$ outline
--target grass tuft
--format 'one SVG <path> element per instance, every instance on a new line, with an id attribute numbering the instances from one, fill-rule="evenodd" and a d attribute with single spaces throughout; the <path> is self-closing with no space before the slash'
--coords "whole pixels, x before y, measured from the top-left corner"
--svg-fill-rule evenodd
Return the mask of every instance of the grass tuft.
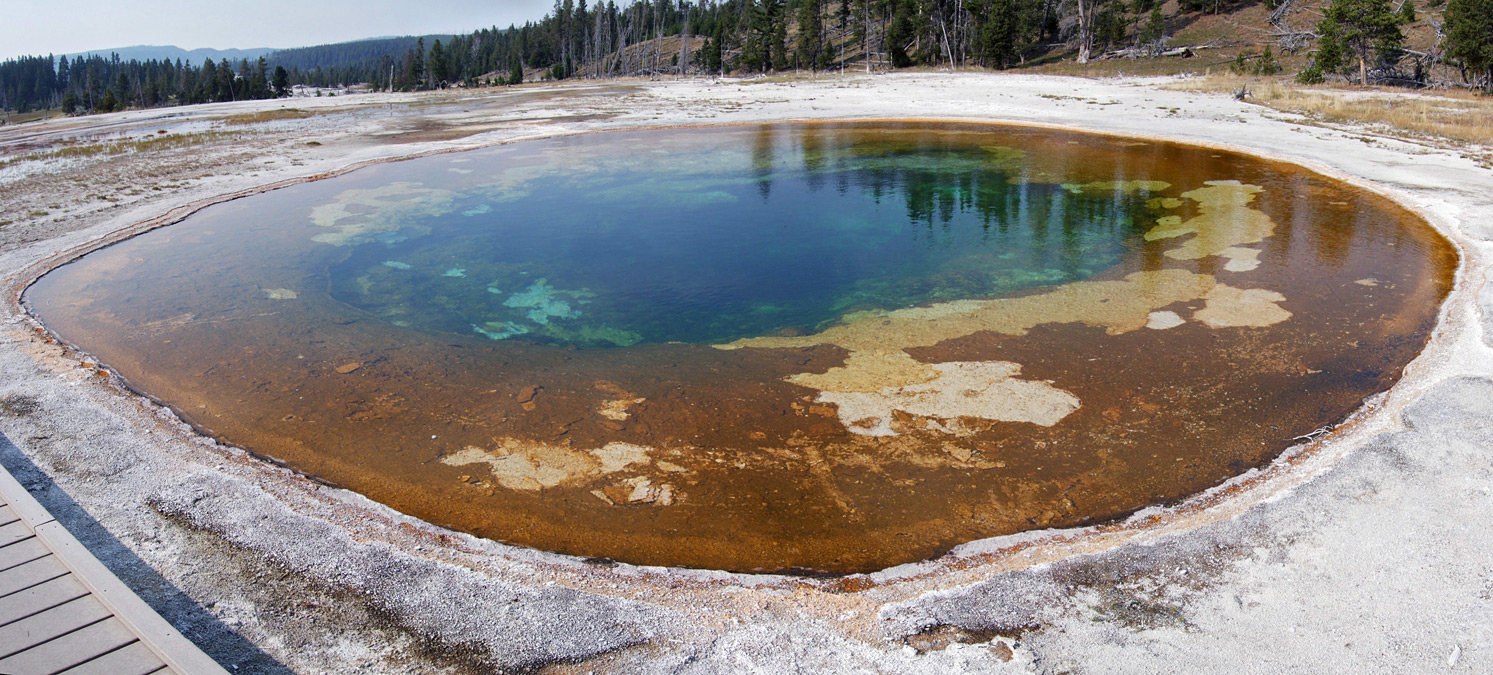
<path id="1" fill-rule="evenodd" d="M 303 119 L 313 116 L 317 113 L 295 108 L 283 108 L 249 113 L 237 114 L 219 118 L 219 121 L 229 125 L 248 125 L 282 120 Z"/>

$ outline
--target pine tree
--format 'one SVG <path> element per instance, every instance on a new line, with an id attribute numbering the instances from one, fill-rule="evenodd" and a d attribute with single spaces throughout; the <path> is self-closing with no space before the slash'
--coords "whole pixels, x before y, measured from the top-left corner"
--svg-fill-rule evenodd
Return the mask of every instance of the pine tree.
<path id="1" fill-rule="evenodd" d="M 449 70 L 446 53 L 439 39 L 436 39 L 431 47 L 428 61 L 432 88 L 444 88 L 446 83 L 449 79 Z"/>
<path id="2" fill-rule="evenodd" d="M 209 100 L 218 102 L 233 101 L 235 93 L 233 86 L 234 74 L 228 59 L 223 59 L 221 63 L 214 66 L 212 72 L 212 78 L 208 83 L 211 92 Z M 205 64 L 211 64 L 213 59 L 205 59 Z"/>
<path id="3" fill-rule="evenodd" d="M 823 47 L 823 9 L 822 0 L 802 0 L 799 9 L 798 17 L 797 61 L 800 66 L 817 70 L 820 64 Z"/>
<path id="4" fill-rule="evenodd" d="M 764 0 L 764 4 L 770 8 L 770 32 L 768 40 L 768 59 L 769 67 L 774 70 L 784 70 L 788 68 L 790 62 L 787 50 L 787 40 L 786 36 L 787 24 L 786 12 L 781 0 Z"/>
<path id="5" fill-rule="evenodd" d="M 247 85 L 248 89 L 247 97 L 254 99 L 265 99 L 271 97 L 267 60 L 261 56 L 256 62 L 253 68 Z"/>
<path id="6" fill-rule="evenodd" d="M 115 88 L 117 92 L 115 108 L 122 110 L 128 106 L 132 98 L 130 94 L 131 90 L 131 84 L 128 75 L 122 70 L 120 70 L 116 81 Z"/>
<path id="7" fill-rule="evenodd" d="M 1370 55 L 1378 54 L 1381 58 L 1395 54 L 1405 40 L 1399 29 L 1400 17 L 1395 14 L 1388 0 L 1332 0 L 1319 27 L 1319 33 L 1324 34 L 1331 30 L 1327 24 L 1334 24 L 1343 48 L 1357 59 L 1359 84 L 1367 86 Z"/>
<path id="8" fill-rule="evenodd" d="M 1142 35 L 1142 42 L 1149 44 L 1160 46 L 1160 42 L 1165 36 L 1166 25 L 1161 5 L 1156 3 L 1150 10 L 1150 14 Z"/>
<path id="9" fill-rule="evenodd" d="M 1327 75 L 1341 71 L 1347 61 L 1340 25 L 1332 21 L 1325 20 L 1320 23 L 1318 28 L 1320 35 L 1316 50 L 1309 65 L 1297 77 L 1298 81 L 1307 84 L 1317 84 L 1323 82 Z"/>
<path id="10" fill-rule="evenodd" d="M 1267 45 L 1256 63 L 1254 70 L 1255 74 L 1265 76 L 1275 75 L 1281 72 L 1282 68 L 1275 57 L 1271 47 Z"/>
<path id="11" fill-rule="evenodd" d="M 1477 73 L 1484 78 L 1483 84 L 1484 90 L 1493 93 L 1493 0 L 1452 0 L 1445 11 L 1445 26 L 1448 56 L 1458 60 L 1466 71 Z"/>
<path id="12" fill-rule="evenodd" d="M 272 82 L 273 92 L 275 97 L 280 98 L 286 97 L 290 95 L 289 75 L 288 71 L 281 65 L 277 65 L 274 72 Z"/>
<path id="13" fill-rule="evenodd" d="M 892 19 L 886 29 L 885 36 L 888 51 L 894 68 L 903 68 L 913 65 L 912 56 L 907 52 L 907 48 L 913 40 L 912 0 L 894 0 L 894 7 Z"/>
<path id="14" fill-rule="evenodd" d="M 772 67 L 772 42 L 775 30 L 775 15 L 781 4 L 780 0 L 762 0 L 750 4 L 747 29 L 748 35 L 742 50 L 740 66 L 748 71 L 765 72 Z"/>
<path id="15" fill-rule="evenodd" d="M 410 69 L 411 85 L 411 89 L 417 89 L 422 87 L 427 75 L 425 60 L 425 48 L 423 38 L 417 39 L 417 44 L 411 55 Z"/>
<path id="16" fill-rule="evenodd" d="M 986 64 L 992 67 L 1004 69 L 1012 65 L 1016 61 L 1019 23 L 1015 0 L 988 0 L 988 4 L 982 6 L 987 18 L 979 32 L 981 56 Z"/>
<path id="17" fill-rule="evenodd" d="M 707 43 L 706 68 L 708 72 L 719 75 L 724 73 L 724 22 L 717 24 L 709 43 Z"/>

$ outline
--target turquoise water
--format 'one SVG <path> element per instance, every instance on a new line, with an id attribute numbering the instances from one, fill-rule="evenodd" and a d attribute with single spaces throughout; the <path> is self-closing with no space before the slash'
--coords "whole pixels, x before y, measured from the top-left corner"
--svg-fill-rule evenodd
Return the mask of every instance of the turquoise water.
<path id="1" fill-rule="evenodd" d="M 547 147 L 486 151 L 437 172 L 429 165 L 452 161 L 441 157 L 384 167 L 386 183 L 420 182 L 397 222 L 385 220 L 374 234 L 318 238 L 351 250 L 328 268 L 332 296 L 403 327 L 597 348 L 663 342 L 717 343 L 753 336 L 814 331 L 853 311 L 907 307 L 932 301 L 989 296 L 1086 278 L 1115 264 L 1138 233 L 1134 216 L 1150 195 L 1142 191 L 1089 193 L 1027 178 L 1023 154 L 958 134 L 941 142 L 903 139 L 896 130 L 790 128 L 677 132 L 658 138 L 604 134 L 550 141 Z"/>

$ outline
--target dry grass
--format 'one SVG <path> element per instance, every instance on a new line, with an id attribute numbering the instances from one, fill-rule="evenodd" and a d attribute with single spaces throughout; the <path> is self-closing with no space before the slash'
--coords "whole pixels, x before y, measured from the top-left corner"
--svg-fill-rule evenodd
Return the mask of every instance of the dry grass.
<path id="1" fill-rule="evenodd" d="M 20 162 L 53 159 L 107 157 L 129 154 L 156 152 L 192 148 L 236 137 L 239 132 L 217 131 L 207 131 L 198 133 L 184 134 L 156 135 L 134 139 L 127 139 L 95 143 L 66 144 L 55 148 L 0 160 L 0 167 Z"/>
<path id="2" fill-rule="evenodd" d="M 0 111 L 0 121 L 9 124 L 19 124 L 43 120 L 57 115 L 56 110 L 44 110 L 25 113 L 13 113 L 9 111 Z"/>
<path id="3" fill-rule="evenodd" d="M 250 113 L 237 114 L 223 117 L 217 120 L 229 125 L 248 125 L 282 120 L 305 119 L 313 116 L 317 113 L 295 108 L 283 108 L 281 109 L 267 110 Z"/>
<path id="4" fill-rule="evenodd" d="M 1493 148 L 1493 98 L 1461 91 L 1414 92 L 1379 88 L 1359 89 L 1325 86 L 1308 86 L 1273 78 L 1256 78 L 1232 76 L 1215 76 L 1178 83 L 1170 88 L 1231 94 L 1246 85 L 1250 91 L 1249 100 L 1281 111 L 1302 114 L 1316 120 L 1328 123 L 1367 125 L 1392 133 L 1419 138 L 1441 139 Z"/>

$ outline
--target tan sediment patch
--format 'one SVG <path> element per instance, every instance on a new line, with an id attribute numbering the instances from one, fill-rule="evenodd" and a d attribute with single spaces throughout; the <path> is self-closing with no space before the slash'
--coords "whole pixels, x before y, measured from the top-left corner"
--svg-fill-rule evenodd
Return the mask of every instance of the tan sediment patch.
<path id="1" fill-rule="evenodd" d="M 1173 197 L 1160 197 L 1147 200 L 1147 207 L 1154 209 L 1175 209 L 1181 207 L 1185 202 L 1181 199 Z"/>
<path id="2" fill-rule="evenodd" d="M 1293 314 L 1275 304 L 1287 299 L 1279 293 L 1262 289 L 1241 289 L 1220 284 L 1207 294 L 1205 307 L 1194 314 L 1194 318 L 1213 328 L 1234 327 L 1261 327 L 1283 322 Z"/>
<path id="3" fill-rule="evenodd" d="M 807 373 L 790 376 L 787 381 L 823 391 L 846 392 L 877 392 L 889 388 L 904 387 L 930 381 L 940 376 L 933 366 L 916 361 L 902 350 L 890 351 L 851 351 L 844 366 L 831 368 L 823 374 Z"/>
<path id="4" fill-rule="evenodd" d="M 675 500 L 675 488 L 670 484 L 655 484 L 647 477 L 639 476 L 625 480 L 624 484 L 631 488 L 626 497 L 627 502 L 634 503 L 654 504 L 660 506 L 668 506 L 673 504 Z"/>
<path id="5" fill-rule="evenodd" d="M 958 434 L 967 431 L 958 419 L 966 417 L 1009 422 L 1026 422 L 1050 427 L 1080 407 L 1080 401 L 1071 394 L 1047 383 L 1014 379 L 1022 368 L 1017 363 L 997 362 L 948 362 L 926 366 L 938 375 L 930 381 L 913 385 L 884 387 L 875 392 L 855 392 L 823 391 L 817 399 L 837 405 L 839 418 L 851 432 L 871 436 L 895 435 L 893 410 L 915 416 L 934 419 L 940 430 Z"/>
<path id="6" fill-rule="evenodd" d="M 847 315 L 841 323 L 809 336 L 766 336 L 739 340 L 716 347 L 724 349 L 753 348 L 796 348 L 835 344 L 852 352 L 878 352 L 893 353 L 909 348 L 933 346 L 940 342 L 985 331 L 1021 336 L 1034 326 L 1051 323 L 1078 323 L 1103 328 L 1112 336 L 1145 327 L 1150 312 L 1173 303 L 1201 299 L 1217 285 L 1214 277 L 1177 268 L 1131 273 L 1121 280 L 1073 282 L 1043 293 L 1014 298 L 954 301 L 891 311 L 858 312 Z M 862 363 L 884 366 L 889 360 L 868 358 L 864 360 L 847 360 L 847 370 Z"/>
<path id="7" fill-rule="evenodd" d="M 1147 180 L 1132 180 L 1128 181 L 1100 181 L 1081 184 L 1065 183 L 1060 186 L 1064 189 L 1073 194 L 1092 193 L 1099 194 L 1120 192 L 1131 193 L 1143 191 L 1148 192 L 1160 192 L 1170 188 L 1171 184 L 1163 181 Z"/>
<path id="8" fill-rule="evenodd" d="M 646 398 L 632 398 L 630 399 L 615 399 L 604 401 L 597 411 L 601 416 L 614 421 L 623 421 L 629 418 L 630 414 L 627 409 L 631 405 L 644 402 Z"/>
<path id="9" fill-rule="evenodd" d="M 298 293 L 290 289 L 276 288 L 272 289 L 262 289 L 268 299 L 277 300 L 289 300 L 298 298 Z"/>
<path id="10" fill-rule="evenodd" d="M 588 450 L 580 450 L 566 446 L 523 441 L 511 438 L 503 440 L 492 450 L 471 446 L 441 458 L 440 462 L 452 466 L 486 464 L 497 483 L 503 487 L 516 490 L 531 490 L 583 483 L 596 478 L 623 471 L 637 464 L 649 464 L 651 448 L 620 442 L 607 443 L 604 447 Z"/>
<path id="11" fill-rule="evenodd" d="M 1260 251 L 1256 249 L 1237 247 L 1232 247 L 1222 250 L 1219 255 L 1228 259 L 1224 270 L 1232 272 L 1246 272 L 1251 271 L 1259 267 L 1261 263 L 1259 259 Z"/>
<path id="12" fill-rule="evenodd" d="M 426 234 L 430 230 L 424 226 L 413 225 L 418 219 L 443 215 L 455 209 L 456 193 L 449 190 L 420 187 L 420 183 L 396 182 L 379 188 L 347 190 L 337 195 L 335 201 L 317 206 L 311 210 L 310 219 L 313 224 L 335 230 L 313 236 L 313 241 L 338 246 L 355 245 L 375 241 L 378 236 L 404 230 L 406 234 Z"/>
<path id="13" fill-rule="evenodd" d="M 1170 311 L 1157 311 L 1149 314 L 1146 327 L 1155 330 L 1164 330 L 1176 327 L 1184 324 L 1185 320 L 1180 317 L 1177 313 Z"/>
<path id="14" fill-rule="evenodd" d="M 1145 233 L 1144 238 L 1148 241 L 1180 237 L 1189 234 L 1195 235 L 1176 248 L 1166 251 L 1164 255 L 1176 260 L 1193 260 L 1211 256 L 1229 257 L 1231 261 L 1254 261 L 1259 252 L 1240 247 L 1249 244 L 1258 243 L 1273 233 L 1276 224 L 1264 213 L 1248 206 L 1263 188 L 1230 180 L 1205 182 L 1207 186 L 1183 193 L 1182 197 L 1199 203 L 1200 214 L 1184 222 L 1178 215 L 1158 218 L 1156 227 Z M 1246 266 L 1247 262 L 1236 263 L 1235 268 Z"/>
<path id="15" fill-rule="evenodd" d="M 591 452 L 600 462 L 600 472 L 605 473 L 616 473 L 635 463 L 647 463 L 649 459 L 649 448 L 621 442 L 613 442 Z"/>
<path id="16" fill-rule="evenodd" d="M 929 346 L 982 331 L 1022 335 L 1034 326 L 1051 323 L 1080 323 L 1105 329 L 1111 336 L 1136 330 L 1151 324 L 1153 311 L 1171 304 L 1204 298 L 1217 286 L 1214 277 L 1176 269 L 1135 272 L 1121 280 L 1075 282 L 1032 296 L 986 300 L 964 300 L 885 312 L 864 312 L 848 315 L 842 323 L 811 336 L 746 338 L 717 348 L 792 348 L 834 344 L 850 351 L 844 365 L 819 373 L 803 373 L 787 377 L 787 381 L 820 390 L 819 401 L 838 404 L 840 419 L 855 433 L 886 435 L 898 432 L 890 424 L 891 410 L 946 420 L 961 417 L 1054 424 L 1079 404 L 1076 398 L 1049 385 L 1010 379 L 1020 366 L 1006 362 L 929 364 L 916 361 L 903 350 Z"/>

